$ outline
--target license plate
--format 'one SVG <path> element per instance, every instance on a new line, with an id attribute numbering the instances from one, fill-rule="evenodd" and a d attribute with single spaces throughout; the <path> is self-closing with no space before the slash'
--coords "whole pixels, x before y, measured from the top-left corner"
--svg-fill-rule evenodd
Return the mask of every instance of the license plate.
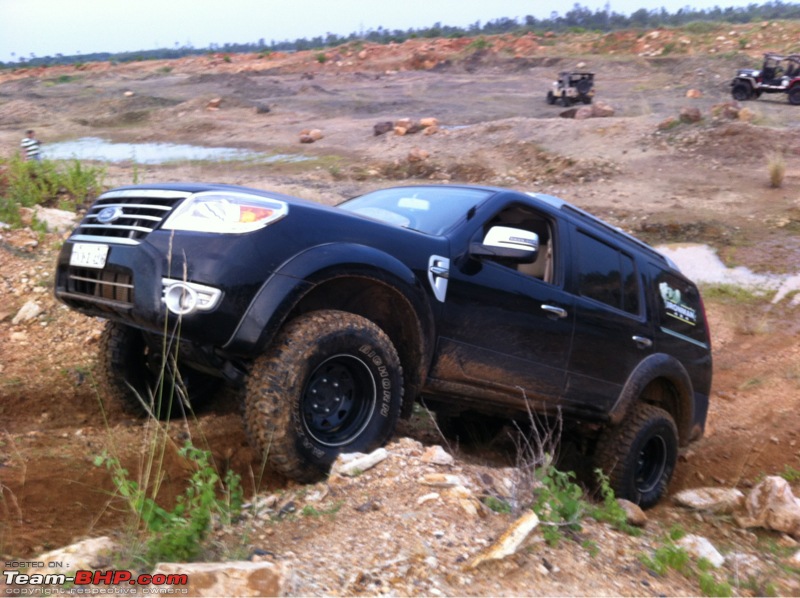
<path id="1" fill-rule="evenodd" d="M 109 250 L 109 246 L 104 244 L 90 243 L 74 243 L 70 259 L 70 265 L 75 266 L 101 269 L 105 266 L 107 255 Z"/>

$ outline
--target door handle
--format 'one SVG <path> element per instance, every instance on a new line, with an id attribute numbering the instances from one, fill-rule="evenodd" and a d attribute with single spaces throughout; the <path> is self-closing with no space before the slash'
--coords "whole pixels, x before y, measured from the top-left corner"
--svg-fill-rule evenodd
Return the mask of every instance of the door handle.
<path id="1" fill-rule="evenodd" d="M 432 265 L 428 270 L 435 276 L 447 279 L 449 276 L 449 268 L 444 267 L 435 265 Z"/>
<path id="2" fill-rule="evenodd" d="M 565 309 L 556 306 L 552 306 L 547 304 L 542 304 L 541 309 L 559 318 L 563 318 L 567 317 L 568 313 Z"/>
<path id="3" fill-rule="evenodd" d="M 637 345 L 641 349 L 646 349 L 651 347 L 653 343 L 651 339 L 642 336 L 634 335 L 632 338 Z"/>

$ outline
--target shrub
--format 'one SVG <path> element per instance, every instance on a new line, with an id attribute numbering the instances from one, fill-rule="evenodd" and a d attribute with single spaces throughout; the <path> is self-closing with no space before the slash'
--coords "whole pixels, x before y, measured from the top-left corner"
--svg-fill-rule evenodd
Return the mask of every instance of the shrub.
<path id="1" fill-rule="evenodd" d="M 785 174 L 786 165 L 783 153 L 778 151 L 768 154 L 767 159 L 770 186 L 773 188 L 779 188 L 782 186 Z"/>

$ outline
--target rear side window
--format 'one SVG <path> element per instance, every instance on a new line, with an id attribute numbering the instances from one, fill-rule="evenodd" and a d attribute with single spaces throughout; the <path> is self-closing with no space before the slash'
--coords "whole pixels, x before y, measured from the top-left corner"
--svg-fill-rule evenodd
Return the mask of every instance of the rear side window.
<path id="1" fill-rule="evenodd" d="M 660 326 L 701 342 L 705 342 L 705 330 L 699 292 L 694 285 L 653 265 L 653 279 L 656 285 L 659 319 Z"/>
<path id="2" fill-rule="evenodd" d="M 579 231 L 578 236 L 578 244 L 579 294 L 606 304 L 617 309 L 636 315 L 640 314 L 640 289 L 633 259 L 628 255 L 613 247 Z"/>

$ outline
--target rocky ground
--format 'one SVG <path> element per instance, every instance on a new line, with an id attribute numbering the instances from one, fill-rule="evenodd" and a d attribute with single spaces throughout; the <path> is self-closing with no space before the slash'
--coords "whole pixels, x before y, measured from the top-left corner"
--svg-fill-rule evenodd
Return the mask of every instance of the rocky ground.
<path id="1" fill-rule="evenodd" d="M 388 46 L 355 45 L 330 51 L 267 56 L 208 56 L 161 62 L 102 64 L 0 72 L 0 146 L 13 153 L 25 128 L 34 127 L 45 144 L 91 136 L 118 142 L 175 142 L 241 148 L 273 155 L 303 156 L 303 161 L 180 162 L 153 166 L 129 161 L 107 165 L 107 184 L 201 179 L 268 188 L 331 204 L 356 193 L 408 179 L 489 183 L 542 191 L 560 196 L 654 243 L 700 242 L 713 247 L 727 264 L 777 276 L 797 275 L 800 265 L 800 155 L 796 110 L 778 95 L 730 108 L 729 82 L 736 68 L 756 65 L 763 50 L 789 51 L 800 30 L 794 23 L 759 23 L 697 33 L 674 31 L 488 38 L 489 46 L 469 40 L 419 40 Z M 796 290 L 776 303 L 754 294 L 706 292 L 714 348 L 715 374 L 708 433 L 683 454 L 667 500 L 650 511 L 643 536 L 630 536 L 588 518 L 555 547 L 535 531 L 513 557 L 470 568 L 473 559 L 501 536 L 515 517 L 478 506 L 468 513 L 457 490 L 433 489 L 420 482 L 426 473 L 457 473 L 475 501 L 491 486 L 501 487 L 515 461 L 513 447 L 501 440 L 486 447 L 445 446 L 455 464 L 438 466 L 423 459 L 427 447 L 444 442 L 423 411 L 402 426 L 386 460 L 364 475 L 304 488 L 269 475 L 247 445 L 236 404 L 223 398 L 187 425 L 173 423 L 169 433 L 179 445 L 188 433 L 211 449 L 218 464 L 242 473 L 248 497 L 265 508 L 233 530 L 220 530 L 214 556 L 260 556 L 287 566 L 286 591 L 293 594 L 379 594 L 510 595 L 531 594 L 690 595 L 702 592 L 697 573 L 658 573 L 643 564 L 676 528 L 711 540 L 727 562 L 712 574 L 739 595 L 799 594 L 798 537 L 757 527 L 743 530 L 731 515 L 692 511 L 673 502 L 680 490 L 709 486 L 749 491 L 767 476 L 781 474 L 797 483 L 800 467 L 800 367 Z M 108 449 L 134 472 L 141 457 L 145 427 L 100 401 L 93 377 L 101 323 L 72 313 L 52 299 L 53 264 L 63 233 L 0 230 L 0 556 L 25 559 L 84 537 L 122 532 L 126 519 L 106 471 L 92 465 L 95 456 Z M 597 100 L 614 108 L 613 116 L 580 120 L 559 117 L 563 109 L 545 104 L 545 93 L 558 71 L 579 66 L 597 72 Z M 437 118 L 435 133 L 373 135 L 376 122 Z M 172 454 L 165 463 L 164 496 L 167 501 L 180 489 L 187 467 Z M 787 168 L 781 188 L 769 187 L 767 162 L 777 150 Z M 300 143 L 301 132 L 316 129 L 323 135 L 312 143 Z M 19 311 L 31 302 L 40 310 L 26 321 Z M 682 122 L 693 110 L 700 111 L 700 122 Z"/>

